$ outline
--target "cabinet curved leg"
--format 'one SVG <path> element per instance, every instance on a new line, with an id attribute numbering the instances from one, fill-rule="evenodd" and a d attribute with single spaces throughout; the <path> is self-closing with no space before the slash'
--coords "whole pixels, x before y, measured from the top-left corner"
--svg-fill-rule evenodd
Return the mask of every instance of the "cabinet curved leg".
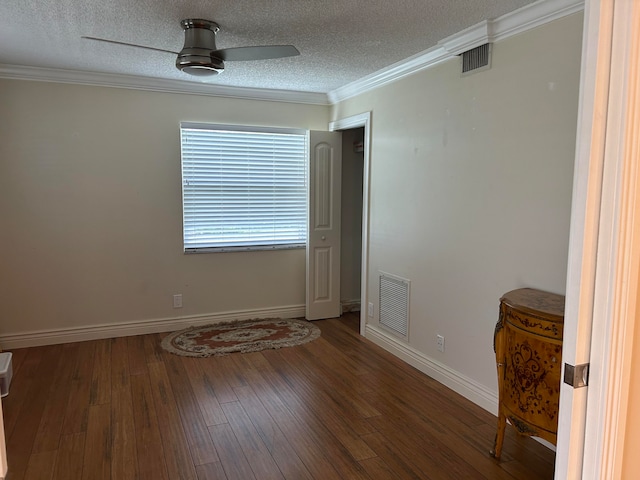
<path id="1" fill-rule="evenodd" d="M 494 446 L 490 453 L 494 458 L 499 459 L 501 455 L 502 448 L 504 439 L 506 424 L 506 417 L 504 414 L 500 413 L 498 417 L 497 432 L 496 434 Z"/>

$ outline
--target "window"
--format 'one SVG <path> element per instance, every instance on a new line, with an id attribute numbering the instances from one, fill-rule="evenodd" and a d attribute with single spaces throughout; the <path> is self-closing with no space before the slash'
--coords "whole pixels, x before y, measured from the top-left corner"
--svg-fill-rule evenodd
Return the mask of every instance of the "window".
<path id="1" fill-rule="evenodd" d="M 306 242 L 307 216 L 307 180 L 306 169 L 307 147 L 307 132 L 301 130 L 181 123 L 182 180 L 183 184 L 183 235 L 185 252 L 247 250 L 305 247 Z"/>

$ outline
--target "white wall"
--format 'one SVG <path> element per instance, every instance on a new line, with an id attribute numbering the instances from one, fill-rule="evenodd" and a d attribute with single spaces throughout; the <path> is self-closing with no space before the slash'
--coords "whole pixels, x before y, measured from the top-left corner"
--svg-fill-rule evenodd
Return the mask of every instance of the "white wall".
<path id="1" fill-rule="evenodd" d="M 492 69 L 464 77 L 460 76 L 460 60 L 456 58 L 335 105 L 331 118 L 335 120 L 372 110 L 369 300 L 377 304 L 379 270 L 411 279 L 410 346 L 418 354 L 462 375 L 489 391 L 497 391 L 492 338 L 501 295 L 512 289 L 527 286 L 563 294 L 565 287 L 581 46 L 582 14 L 576 14 L 493 44 Z M 446 337 L 446 352 L 436 350 L 436 334 Z M 377 314 L 370 324 L 377 325 Z"/>
<path id="2" fill-rule="evenodd" d="M 327 130 L 329 107 L 136 91 L 132 90 L 7 80 L 0 82 L 0 260 L 0 337 L 21 333 L 245 310 L 304 305 L 305 292 L 305 250 L 184 255 L 182 251 L 179 121 L 192 121 L 292 127 Z M 183 293 L 184 309 L 172 309 L 173 293 Z"/>

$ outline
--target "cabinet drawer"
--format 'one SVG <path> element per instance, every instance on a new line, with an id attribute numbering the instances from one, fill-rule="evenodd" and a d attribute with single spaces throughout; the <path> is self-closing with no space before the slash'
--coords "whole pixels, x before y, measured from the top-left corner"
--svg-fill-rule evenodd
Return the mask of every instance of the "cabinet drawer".
<path id="1" fill-rule="evenodd" d="M 561 345 L 552 344 L 547 341 L 524 335 L 507 327 L 505 332 L 506 336 L 506 362 L 503 397 L 504 405 L 510 412 L 534 425 L 547 431 L 555 433 L 557 429 L 562 358 L 562 349 Z"/>
<path id="2" fill-rule="evenodd" d="M 530 314 L 515 310 L 510 307 L 505 305 L 505 309 L 504 318 L 506 323 L 517 329 L 548 339 L 562 341 L 563 335 L 563 321 L 557 322 Z"/>

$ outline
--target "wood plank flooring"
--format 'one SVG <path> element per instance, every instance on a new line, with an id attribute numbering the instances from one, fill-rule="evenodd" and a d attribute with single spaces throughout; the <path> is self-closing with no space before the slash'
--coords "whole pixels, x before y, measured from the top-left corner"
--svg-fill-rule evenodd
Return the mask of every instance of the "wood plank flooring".
<path id="1" fill-rule="evenodd" d="M 161 334 L 14 350 L 14 375 L 9 394 L 3 401 L 9 465 L 8 480 L 195 479 L 199 480 L 334 479 L 553 479 L 554 453 L 531 439 L 519 437 L 508 427 L 502 459 L 497 461 L 489 456 L 496 428 L 496 418 L 358 335 L 358 315 L 346 314 L 339 319 L 314 322 L 323 332 L 318 340 L 298 347 L 202 359 L 173 356 L 160 349 Z"/>

